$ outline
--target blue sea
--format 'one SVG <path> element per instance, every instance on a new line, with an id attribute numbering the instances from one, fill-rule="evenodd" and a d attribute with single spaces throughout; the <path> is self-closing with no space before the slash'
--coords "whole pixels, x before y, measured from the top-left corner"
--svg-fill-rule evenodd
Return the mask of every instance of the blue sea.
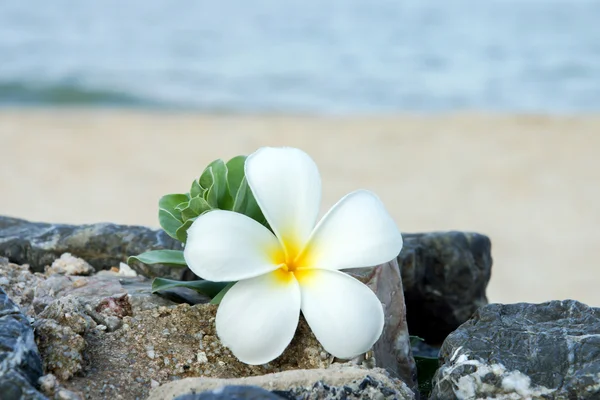
<path id="1" fill-rule="evenodd" d="M 0 0 L 0 106 L 44 106 L 143 107 L 199 110 L 203 112 L 315 113 L 330 114 L 419 112 L 474 110 L 512 112 L 578 113 L 600 111 L 600 0 L 247 0 L 101 0 L 58 0 L 48 1 Z"/>

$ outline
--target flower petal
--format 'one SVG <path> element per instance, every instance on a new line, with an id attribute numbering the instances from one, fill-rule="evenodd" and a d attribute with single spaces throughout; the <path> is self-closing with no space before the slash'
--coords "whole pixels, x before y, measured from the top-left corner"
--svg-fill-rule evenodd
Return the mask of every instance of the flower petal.
<path id="1" fill-rule="evenodd" d="M 382 332 L 384 323 L 384 317 L 382 305 L 374 293 L 365 285 L 348 275 L 338 271 L 326 270 L 311 270 L 309 274 L 301 274 L 299 280 L 302 299 L 301 310 L 316 337 L 327 351 L 338 358 L 351 358 L 368 351 L 378 339 Z"/>
<path id="2" fill-rule="evenodd" d="M 236 283 L 226 294 L 221 302 L 217 312 L 216 323 L 217 333 L 222 343 L 231 350 L 238 359 L 247 364 L 255 365 L 267 363 L 282 354 L 291 341 L 295 333 L 299 319 L 300 307 L 300 292 L 297 280 L 293 277 L 283 280 L 274 273 L 270 273 L 254 278 Z"/>
<path id="3" fill-rule="evenodd" d="M 256 200 L 269 224 L 288 252 L 294 254 L 301 250 L 309 237 L 315 225 L 318 215 L 321 198 L 321 181 L 319 171 L 313 160 L 301 150 L 293 148 L 270 148 L 266 147 L 258 150 L 248 157 L 245 166 L 245 173 L 250 187 Z"/>
<path id="4" fill-rule="evenodd" d="M 184 252 L 184 257 L 189 268 L 201 278 L 213 281 L 236 281 L 261 275 L 276 270 L 278 267 L 274 261 L 282 250 L 277 238 L 265 227 L 245 215 L 229 211 L 215 210 L 202 215 L 196 219 L 187 231 L 188 237 Z"/>
<path id="5" fill-rule="evenodd" d="M 309 268 L 330 269 L 340 269 L 373 266 L 389 261 L 398 255 L 402 247 L 402 237 L 395 223 L 377 196 L 371 192 L 364 190 L 360 190 L 349 194 L 340 200 L 323 218 L 315 229 L 298 263 Z"/>

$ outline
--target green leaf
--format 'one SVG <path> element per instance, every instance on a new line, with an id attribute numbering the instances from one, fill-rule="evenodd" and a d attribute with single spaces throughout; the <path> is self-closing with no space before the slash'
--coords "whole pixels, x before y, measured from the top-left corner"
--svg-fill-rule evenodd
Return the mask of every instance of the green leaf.
<path id="1" fill-rule="evenodd" d="M 205 195 L 208 202 L 213 208 L 227 209 L 227 198 L 228 194 L 227 181 L 227 167 L 222 160 L 219 159 L 212 162 L 209 166 L 209 172 L 212 176 L 212 184 L 210 188 L 208 188 Z"/>
<path id="2" fill-rule="evenodd" d="M 163 209 L 173 214 L 176 218 L 178 215 L 176 211 L 177 206 L 189 200 L 188 196 L 185 194 L 168 194 L 164 196 L 159 200 L 159 209 Z"/>
<path id="3" fill-rule="evenodd" d="M 183 255 L 183 251 L 179 250 L 152 250 L 140 254 L 136 256 L 130 256 L 127 261 L 128 264 L 136 260 L 148 265 L 157 264 L 163 264 L 173 266 L 187 266 Z"/>
<path id="4" fill-rule="evenodd" d="M 411 346 L 415 346 L 419 344 L 417 343 L 424 342 L 424 339 L 418 336 L 412 335 L 410 335 L 409 338 Z"/>
<path id="5" fill-rule="evenodd" d="M 179 240 L 176 233 L 183 223 L 169 212 L 164 209 L 159 209 L 158 219 L 161 226 L 164 231 L 170 236 L 175 239 Z"/>
<path id="6" fill-rule="evenodd" d="M 220 303 L 222 299 L 229 290 L 237 282 L 230 282 L 217 294 L 214 296 L 210 302 L 210 304 L 220 304 Z"/>
<path id="7" fill-rule="evenodd" d="M 187 208 L 189 207 L 189 201 L 187 201 L 179 204 L 175 207 L 175 211 L 177 211 L 181 212 Z"/>
<path id="8" fill-rule="evenodd" d="M 202 196 L 204 192 L 204 188 L 201 187 L 198 181 L 199 180 L 194 180 L 191 187 L 190 191 L 190 195 L 192 198 L 200 196 L 201 197 Z"/>
<path id="9" fill-rule="evenodd" d="M 177 229 L 176 234 L 176 239 L 184 243 L 186 243 L 187 239 L 187 231 L 192 224 L 194 222 L 196 218 L 192 218 L 187 220 L 186 221 L 186 222 Z"/>
<path id="10" fill-rule="evenodd" d="M 241 213 L 249 217 L 266 226 L 268 226 L 260 208 L 257 203 L 253 195 L 245 177 L 244 177 L 239 188 L 233 207 L 233 211 Z"/>
<path id="11" fill-rule="evenodd" d="M 157 293 L 155 292 L 166 290 L 177 287 L 183 287 L 191 289 L 201 294 L 203 294 L 213 298 L 219 294 L 224 288 L 228 286 L 229 282 L 214 282 L 205 280 L 189 281 L 179 281 L 161 278 L 154 278 L 152 285 L 152 293 Z"/>
<path id="12" fill-rule="evenodd" d="M 187 208 L 183 210 L 181 214 L 184 222 L 190 219 L 195 218 L 205 212 L 212 209 L 212 208 L 204 198 L 200 197 L 195 197 L 190 200 Z"/>
<path id="13" fill-rule="evenodd" d="M 247 156 L 238 156 L 229 160 L 226 165 L 227 167 L 227 183 L 230 195 L 234 200 L 245 175 L 244 167 Z"/>
<path id="14" fill-rule="evenodd" d="M 199 185 L 204 189 L 204 196 L 206 196 L 206 191 L 211 187 L 212 187 L 214 179 L 211 166 L 210 165 L 206 167 L 201 175 L 198 180 Z"/>
<path id="15" fill-rule="evenodd" d="M 160 225 L 168 235 L 176 239 L 176 231 L 183 223 L 180 211 L 176 210 L 177 206 L 189 200 L 188 196 L 185 194 L 169 194 L 162 197 L 159 201 L 159 210 L 158 217 Z"/>

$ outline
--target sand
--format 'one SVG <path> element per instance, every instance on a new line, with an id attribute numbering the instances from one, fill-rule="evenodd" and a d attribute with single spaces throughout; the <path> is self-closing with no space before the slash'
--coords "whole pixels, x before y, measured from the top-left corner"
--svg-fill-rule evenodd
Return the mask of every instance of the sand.
<path id="1" fill-rule="evenodd" d="M 554 299 L 572 298 L 600 307 L 600 267 L 597 263 L 600 239 L 600 116 L 580 116 L 576 117 L 489 115 L 477 113 L 428 116 L 410 115 L 367 117 L 240 116 L 110 110 L 6 110 L 0 111 L 0 214 L 40 221 L 71 223 L 109 222 L 158 226 L 156 202 L 162 194 L 185 191 L 210 160 L 250 153 L 262 145 L 302 147 L 317 161 L 322 173 L 324 210 L 349 191 L 363 187 L 379 194 L 402 231 L 465 230 L 481 232 L 492 237 L 494 265 L 488 292 L 491 302 L 538 302 Z"/>

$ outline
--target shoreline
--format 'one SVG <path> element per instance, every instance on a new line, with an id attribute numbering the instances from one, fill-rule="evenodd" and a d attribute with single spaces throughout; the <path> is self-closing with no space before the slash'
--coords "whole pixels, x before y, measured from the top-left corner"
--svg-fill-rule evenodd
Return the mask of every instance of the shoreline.
<path id="1" fill-rule="evenodd" d="M 172 112 L 161 110 L 64 108 L 0 108 L 0 140 L 2 144 L 0 214 L 36 221 L 65 223 L 108 222 L 157 227 L 157 201 L 162 194 L 187 191 L 190 183 L 212 159 L 252 153 L 257 147 L 289 145 L 304 149 L 317 161 L 323 180 L 323 213 L 346 193 L 361 188 L 373 190 L 381 198 L 403 233 L 439 230 L 467 230 L 490 235 L 494 262 L 488 293 L 490 302 L 540 301 L 573 298 L 600 307 L 600 270 L 594 266 L 600 240 L 600 179 L 600 115 L 557 115 L 482 113 L 474 112 L 356 116 L 221 114 L 209 115 L 186 111 Z"/>

